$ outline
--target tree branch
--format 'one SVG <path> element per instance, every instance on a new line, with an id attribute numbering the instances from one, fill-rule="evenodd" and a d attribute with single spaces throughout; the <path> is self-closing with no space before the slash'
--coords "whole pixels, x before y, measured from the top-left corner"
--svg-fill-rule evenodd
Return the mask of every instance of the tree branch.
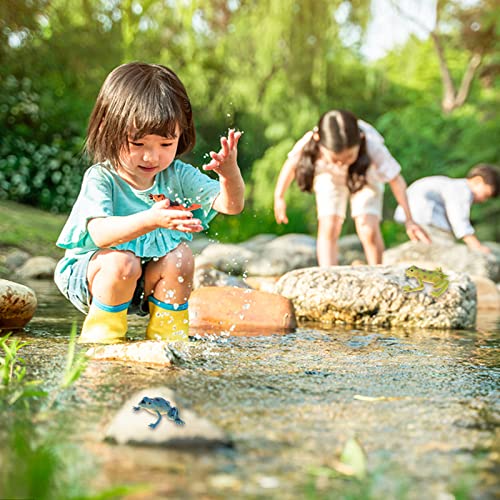
<path id="1" fill-rule="evenodd" d="M 476 53 L 472 55 L 462 79 L 459 90 L 458 90 L 455 101 L 456 107 L 462 106 L 465 102 L 469 94 L 472 82 L 475 76 L 477 70 L 482 62 L 482 54 Z"/>

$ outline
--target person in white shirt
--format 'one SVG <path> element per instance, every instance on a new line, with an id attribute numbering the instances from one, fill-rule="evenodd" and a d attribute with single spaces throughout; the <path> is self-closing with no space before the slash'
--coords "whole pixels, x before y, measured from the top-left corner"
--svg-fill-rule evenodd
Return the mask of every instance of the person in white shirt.
<path id="1" fill-rule="evenodd" d="M 428 235 L 412 218 L 406 194 L 406 183 L 401 174 L 401 167 L 385 146 L 383 137 L 369 124 L 356 118 L 351 112 L 343 110 L 330 110 L 321 116 L 317 126 L 302 137 L 291 150 L 279 174 L 274 195 L 274 212 L 277 223 L 287 223 L 285 193 L 294 178 L 303 192 L 315 192 L 318 221 L 317 256 L 319 266 L 337 265 L 338 259 L 337 243 L 346 214 L 347 199 L 351 201 L 351 215 L 355 221 L 356 230 L 363 246 L 368 265 L 381 264 L 384 247 L 380 226 L 382 214 L 384 183 L 389 183 L 393 194 L 405 213 L 407 234 L 412 241 L 430 242 Z"/>
<path id="2" fill-rule="evenodd" d="M 484 164 L 478 164 L 471 169 L 465 178 L 452 178 L 444 176 L 433 176 L 421 178 L 410 185 L 407 191 L 408 199 L 411 211 L 416 222 L 425 226 L 433 239 L 446 239 L 451 240 L 455 238 L 463 240 L 469 248 L 486 253 L 491 253 L 490 249 L 481 243 L 474 233 L 475 232 L 470 220 L 470 211 L 473 203 L 482 203 L 493 197 L 497 197 L 500 189 L 500 169 L 494 165 Z M 397 222 L 404 223 L 406 219 L 403 207 L 398 205 L 394 217 Z"/>

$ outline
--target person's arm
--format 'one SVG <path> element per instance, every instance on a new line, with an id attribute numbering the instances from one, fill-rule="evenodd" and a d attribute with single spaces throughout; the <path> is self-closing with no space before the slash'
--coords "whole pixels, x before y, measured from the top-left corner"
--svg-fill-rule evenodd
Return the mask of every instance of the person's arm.
<path id="1" fill-rule="evenodd" d="M 488 247 L 482 244 L 479 240 L 474 234 L 469 234 L 471 235 L 467 235 L 462 238 L 464 242 L 471 250 L 478 251 L 489 254 L 491 253 L 491 249 Z"/>
<path id="2" fill-rule="evenodd" d="M 221 137 L 221 149 L 218 153 L 210 152 L 211 161 L 203 167 L 206 170 L 213 170 L 219 175 L 220 187 L 220 192 L 214 201 L 212 208 L 218 212 L 230 215 L 240 214 L 244 207 L 244 197 L 245 185 L 239 168 L 237 162 L 237 145 L 242 133 L 230 130 L 227 138 Z"/>
<path id="3" fill-rule="evenodd" d="M 286 160 L 279 174 L 274 193 L 274 208 L 275 218 L 278 224 L 283 223 L 288 223 L 288 219 L 286 215 L 286 208 L 285 195 L 288 188 L 294 179 L 295 177 L 295 171 L 297 163 L 297 159 L 293 157 Z"/>
<path id="4" fill-rule="evenodd" d="M 198 232 L 203 230 L 200 219 L 194 219 L 192 213 L 188 211 L 177 210 L 169 208 L 170 200 L 164 200 L 156 203 L 150 209 L 127 216 L 119 216 L 97 217 L 89 221 L 87 225 L 88 231 L 94 243 L 100 248 L 107 248 L 127 242 L 154 230 L 161 227 L 186 232 Z"/>
<path id="5" fill-rule="evenodd" d="M 389 182 L 390 187 L 398 203 L 405 213 L 405 225 L 408 236 L 411 241 L 422 241 L 426 243 L 431 243 L 431 239 L 423 229 L 417 224 L 413 220 L 410 209 L 406 192 L 407 185 L 400 173 L 396 177 Z"/>

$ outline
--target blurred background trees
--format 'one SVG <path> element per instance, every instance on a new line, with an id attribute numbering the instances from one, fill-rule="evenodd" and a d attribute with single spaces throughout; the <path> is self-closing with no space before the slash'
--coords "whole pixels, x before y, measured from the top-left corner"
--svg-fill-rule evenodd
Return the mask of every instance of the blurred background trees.
<path id="1" fill-rule="evenodd" d="M 276 226 L 272 212 L 274 182 L 292 144 L 316 123 L 321 113 L 332 108 L 348 108 L 376 126 L 385 137 L 388 146 L 403 166 L 403 174 L 408 182 L 427 175 L 463 176 L 476 162 L 498 163 L 498 73 L 500 62 L 498 54 L 499 6 L 494 0 L 438 0 L 435 21 L 424 25 L 430 35 L 424 40 L 414 37 L 374 62 L 366 61 L 361 49 L 372 11 L 371 0 L 4 0 L 0 5 L 0 199 L 12 199 L 55 212 L 67 213 L 78 193 L 81 179 L 88 162 L 81 153 L 88 116 L 106 74 L 119 63 L 134 60 L 162 63 L 175 69 L 185 84 L 194 106 L 198 137 L 197 147 L 185 160 L 201 166 L 207 151 L 218 147 L 219 137 L 232 125 L 244 131 L 240 149 L 240 162 L 247 185 L 246 211 L 237 218 L 218 217 L 211 230 L 224 240 L 243 239 L 260 232 L 315 232 L 314 198 L 292 189 L 289 198 L 289 226 Z M 480 238 L 499 239 L 497 220 L 500 206 L 497 201 L 474 208 L 473 216 Z M 384 236 L 389 243 L 405 240 L 404 231 L 391 222 L 395 201 L 389 193 L 385 200 Z M 399 15 L 409 17 L 402 6 Z M 344 233 L 353 230 L 347 223 Z"/>

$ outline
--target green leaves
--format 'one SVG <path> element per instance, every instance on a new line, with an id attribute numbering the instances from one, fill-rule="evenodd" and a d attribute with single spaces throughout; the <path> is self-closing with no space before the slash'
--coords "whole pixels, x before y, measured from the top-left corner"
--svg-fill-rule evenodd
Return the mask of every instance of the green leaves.
<path id="1" fill-rule="evenodd" d="M 41 381 L 34 380 L 30 381 L 25 381 L 26 371 L 25 360 L 19 356 L 18 352 L 30 343 L 17 339 L 9 340 L 11 333 L 0 339 L 0 349 L 3 350 L 4 355 L 0 357 L 0 397 L 6 402 L 8 406 L 13 406 L 18 400 L 45 396 L 48 394 L 39 388 Z"/>

